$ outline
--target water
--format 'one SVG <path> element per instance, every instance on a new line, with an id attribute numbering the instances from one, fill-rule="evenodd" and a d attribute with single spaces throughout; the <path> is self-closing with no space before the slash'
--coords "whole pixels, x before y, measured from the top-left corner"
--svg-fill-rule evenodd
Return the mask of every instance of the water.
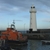
<path id="1" fill-rule="evenodd" d="M 33 41 L 29 40 L 30 41 L 29 45 L 30 44 L 29 48 L 30 46 L 30 50 L 50 50 L 50 45 L 42 45 L 42 41 L 40 40 L 31 40 Z"/>
<path id="2" fill-rule="evenodd" d="M 26 46 L 19 46 L 15 48 L 17 49 L 11 49 L 14 50 L 50 50 L 50 45 L 43 45 L 41 40 L 28 40 L 28 45 Z"/>
<path id="3" fill-rule="evenodd" d="M 27 46 L 17 47 L 21 49 L 19 50 L 50 50 L 50 45 L 42 45 L 42 41 L 40 40 L 28 40 L 28 45 Z"/>

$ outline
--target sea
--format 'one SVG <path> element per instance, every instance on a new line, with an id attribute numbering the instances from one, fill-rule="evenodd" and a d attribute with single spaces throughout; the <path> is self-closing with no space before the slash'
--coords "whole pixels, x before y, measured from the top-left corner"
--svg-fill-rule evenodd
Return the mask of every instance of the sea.
<path id="1" fill-rule="evenodd" d="M 50 50 L 50 45 L 44 45 L 42 44 L 42 40 L 28 40 L 28 45 L 26 46 L 21 46 L 15 49 L 11 49 L 14 50 Z"/>
<path id="2" fill-rule="evenodd" d="M 46 45 L 48 44 L 44 45 L 42 43 L 42 40 L 28 40 L 27 45 L 28 46 L 24 46 L 16 47 L 18 48 L 14 50 L 50 50 L 50 45 Z M 26 33 L 24 30 L 22 33 Z M 47 41 L 48 40 L 43 40 L 43 41 Z M 12 50 L 13 50 L 13 49 L 12 48 Z"/>

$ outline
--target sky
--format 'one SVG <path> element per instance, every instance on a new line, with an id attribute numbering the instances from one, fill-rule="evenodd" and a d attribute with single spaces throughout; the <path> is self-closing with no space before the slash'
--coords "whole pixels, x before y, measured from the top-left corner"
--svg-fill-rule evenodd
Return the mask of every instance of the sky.
<path id="1" fill-rule="evenodd" d="M 50 0 L 0 0 L 0 30 L 5 29 L 6 29 L 8 26 L 9 28 L 12 23 L 14 19 L 15 21 L 15 25 L 17 30 L 29 30 L 30 26 L 30 8 L 33 4 L 35 7 L 37 12 L 36 13 L 37 29 L 48 29 L 49 28 L 50 30 Z"/>

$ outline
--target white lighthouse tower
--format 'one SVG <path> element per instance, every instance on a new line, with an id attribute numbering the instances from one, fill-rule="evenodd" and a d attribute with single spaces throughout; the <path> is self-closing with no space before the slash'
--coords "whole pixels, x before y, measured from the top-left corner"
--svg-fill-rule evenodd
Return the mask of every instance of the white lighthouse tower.
<path id="1" fill-rule="evenodd" d="M 36 11 L 35 6 L 31 6 L 30 13 L 30 30 L 35 31 L 37 31 L 37 27 L 36 20 Z"/>

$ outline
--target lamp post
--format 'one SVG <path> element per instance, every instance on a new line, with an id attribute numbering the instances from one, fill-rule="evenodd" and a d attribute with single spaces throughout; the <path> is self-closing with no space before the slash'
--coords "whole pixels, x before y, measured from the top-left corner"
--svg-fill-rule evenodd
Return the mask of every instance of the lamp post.
<path id="1" fill-rule="evenodd" d="M 25 22 L 24 24 L 24 34 L 25 32 Z"/>

